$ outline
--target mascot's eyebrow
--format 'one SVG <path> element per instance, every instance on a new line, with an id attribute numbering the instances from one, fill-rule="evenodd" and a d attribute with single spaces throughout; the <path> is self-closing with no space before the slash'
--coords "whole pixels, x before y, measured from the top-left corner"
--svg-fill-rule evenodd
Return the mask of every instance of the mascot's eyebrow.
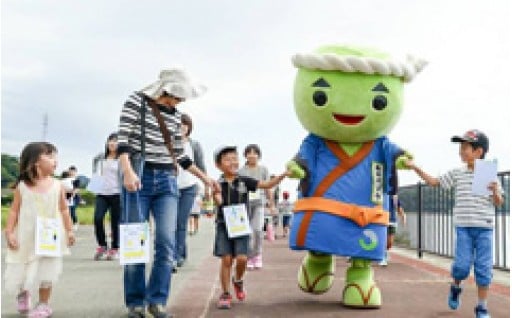
<path id="1" fill-rule="evenodd" d="M 329 88 L 331 87 L 329 83 L 324 79 L 322 78 L 320 78 L 312 84 L 312 87 L 324 87 Z"/>
<path id="2" fill-rule="evenodd" d="M 389 93 L 389 91 L 387 87 L 381 82 L 377 84 L 372 90 L 372 91 L 377 92 L 384 92 Z"/>

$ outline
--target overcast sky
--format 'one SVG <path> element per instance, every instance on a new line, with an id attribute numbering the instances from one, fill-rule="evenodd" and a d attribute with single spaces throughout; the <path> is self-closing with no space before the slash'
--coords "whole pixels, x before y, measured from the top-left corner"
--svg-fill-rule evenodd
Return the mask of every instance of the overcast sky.
<path id="1" fill-rule="evenodd" d="M 363 0 L 301 1 L 297 0 L 217 1 L 43 1 L 1 0 L 2 56 L 1 62 L 2 152 L 18 156 L 26 142 L 43 139 L 43 115 L 48 114 L 47 139 L 59 148 L 59 172 L 71 165 L 77 165 L 80 174 L 91 175 L 91 158 L 102 150 L 106 136 L 117 129 L 120 110 L 128 94 L 154 81 L 162 68 L 180 64 L 210 89 L 202 98 L 179 105 L 180 110 L 189 113 L 195 122 L 192 137 L 203 144 L 210 173 L 214 177 L 219 176 L 210 157 L 219 144 L 233 143 L 242 148 L 249 143 L 260 143 L 263 153 L 262 162 L 273 172 L 280 172 L 285 164 L 296 152 L 306 133 L 295 116 L 292 99 L 292 88 L 296 71 L 289 60 L 294 53 L 312 50 L 324 44 L 338 43 L 371 46 L 397 54 L 412 53 L 428 60 L 430 64 L 405 89 L 405 105 L 402 117 L 390 135 L 393 141 L 415 154 L 418 163 L 430 173 L 437 174 L 459 165 L 458 147 L 449 141 L 450 137 L 472 128 L 482 129 L 490 138 L 490 158 L 498 158 L 500 171 L 510 168 L 511 48 L 511 8 L 508 0 L 435 0 L 427 1 L 399 0 L 377 1 Z M 412 172 L 400 172 L 401 184 L 410 184 L 419 180 Z M 293 190 L 296 182 L 284 181 L 283 188 Z"/>

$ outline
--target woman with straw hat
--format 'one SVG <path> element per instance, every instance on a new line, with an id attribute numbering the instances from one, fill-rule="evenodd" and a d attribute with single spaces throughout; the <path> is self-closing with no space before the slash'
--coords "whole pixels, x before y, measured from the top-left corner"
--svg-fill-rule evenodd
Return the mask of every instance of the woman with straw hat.
<path id="1" fill-rule="evenodd" d="M 184 153 L 183 140 L 181 128 L 181 114 L 176 107 L 185 100 L 198 97 L 205 92 L 205 87 L 194 83 L 184 70 L 176 68 L 161 71 L 159 79 L 141 90 L 131 95 L 125 103 L 120 116 L 118 143 L 119 160 L 123 177 L 123 210 L 122 215 L 124 223 L 139 217 L 136 222 L 148 221 L 150 210 L 154 218 L 155 240 L 154 259 L 149 280 L 146 284 L 145 275 L 145 264 L 126 265 L 124 271 L 124 287 L 125 303 L 129 311 L 128 317 L 140 318 L 145 316 L 144 306 L 148 304 L 148 311 L 154 317 L 162 318 L 171 316 L 165 308 L 169 294 L 170 284 L 173 267 L 175 240 L 178 193 L 176 175 L 177 165 L 196 176 L 208 187 L 216 186 L 216 183 L 195 165 L 190 157 Z"/>

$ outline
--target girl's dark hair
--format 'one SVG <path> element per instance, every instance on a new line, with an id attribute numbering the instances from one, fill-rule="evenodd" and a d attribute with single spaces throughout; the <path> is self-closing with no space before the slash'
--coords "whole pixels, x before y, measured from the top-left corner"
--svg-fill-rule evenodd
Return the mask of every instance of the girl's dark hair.
<path id="1" fill-rule="evenodd" d="M 23 149 L 20 156 L 20 175 L 16 184 L 17 185 L 21 180 L 31 186 L 35 185 L 35 181 L 38 176 L 36 164 L 42 154 L 48 154 L 57 153 L 57 148 L 53 144 L 45 142 L 33 142 L 26 145 Z"/>
<path id="2" fill-rule="evenodd" d="M 258 145 L 256 144 L 251 144 L 247 145 L 244 151 L 244 157 L 246 157 L 249 152 L 253 151 L 257 153 L 260 159 L 261 159 L 262 156 L 261 151 Z"/>
<path id="3" fill-rule="evenodd" d="M 108 137 L 106 142 L 105 145 L 105 149 L 104 156 L 106 160 L 108 156 L 109 155 L 109 151 L 108 142 L 112 140 L 117 140 L 118 138 L 118 134 L 116 133 L 111 133 Z M 117 159 L 119 155 L 116 150 L 116 157 Z"/>
<path id="4" fill-rule="evenodd" d="M 181 119 L 181 123 L 188 126 L 188 130 L 186 135 L 187 137 L 191 134 L 193 126 L 191 117 L 187 114 L 186 113 L 182 113 Z"/>

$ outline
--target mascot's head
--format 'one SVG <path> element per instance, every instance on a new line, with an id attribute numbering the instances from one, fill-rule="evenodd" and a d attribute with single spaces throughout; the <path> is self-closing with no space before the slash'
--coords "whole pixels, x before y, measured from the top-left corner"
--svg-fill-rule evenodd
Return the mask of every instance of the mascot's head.
<path id="1" fill-rule="evenodd" d="M 294 102 L 297 115 L 305 129 L 312 133 L 324 138 L 345 143 L 357 143 L 373 140 L 388 133 L 398 121 L 402 108 L 403 83 L 412 80 L 416 74 L 422 70 L 427 62 L 409 57 L 406 61 L 396 61 L 386 54 L 372 49 L 365 49 L 343 46 L 324 46 L 313 53 L 297 54 L 292 58 L 293 63 L 298 69 L 294 89 Z"/>

